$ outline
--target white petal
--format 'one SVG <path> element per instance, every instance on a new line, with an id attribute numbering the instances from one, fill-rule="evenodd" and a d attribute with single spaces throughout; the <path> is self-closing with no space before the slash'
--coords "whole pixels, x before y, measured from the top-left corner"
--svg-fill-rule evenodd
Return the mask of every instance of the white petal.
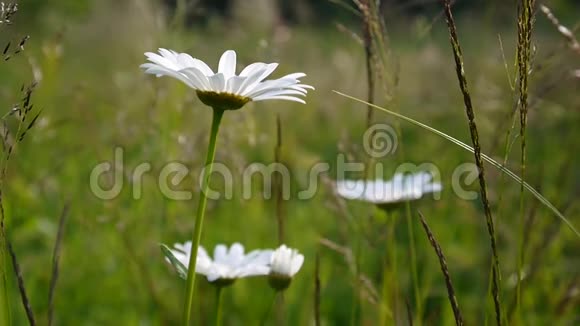
<path id="1" fill-rule="evenodd" d="M 204 75 L 209 76 L 213 75 L 215 74 L 211 68 L 204 62 L 202 60 L 196 59 L 194 58 L 195 65 Z"/>
<path id="2" fill-rule="evenodd" d="M 245 94 L 246 93 L 250 92 L 257 87 L 260 83 L 262 81 L 266 78 L 278 67 L 278 63 L 272 63 L 264 66 L 263 69 L 257 70 L 252 73 L 249 77 L 249 80 L 251 77 L 251 83 L 249 82 L 244 85 L 244 89 L 242 90 Z"/>
<path id="3" fill-rule="evenodd" d="M 254 102 L 255 101 L 260 101 L 261 99 L 268 98 L 273 96 L 288 95 L 295 95 L 304 96 L 305 94 L 301 92 L 293 90 L 284 89 L 282 90 L 271 90 L 267 91 L 262 94 L 253 97 Z"/>
<path id="4" fill-rule="evenodd" d="M 230 78 L 235 75 L 236 61 L 236 52 L 232 50 L 229 50 L 224 52 L 220 59 L 218 68 L 218 72 L 223 74 L 223 75 L 226 80 Z"/>
<path id="5" fill-rule="evenodd" d="M 272 97 L 268 97 L 262 98 L 258 100 L 254 99 L 254 101 L 273 100 L 284 100 L 298 102 L 304 104 L 306 104 L 307 103 L 303 100 L 302 99 L 290 96 L 270 96 Z"/>
<path id="6" fill-rule="evenodd" d="M 180 243 L 175 243 L 174 246 L 174 248 L 184 253 L 189 254 L 191 251 L 191 241 L 188 241 L 182 244 Z"/>
<path id="7" fill-rule="evenodd" d="M 211 89 L 209 80 L 208 79 L 200 70 L 194 67 L 190 68 L 187 68 L 179 71 L 182 75 L 186 76 L 189 80 L 194 81 L 196 82 L 198 86 L 197 89 L 202 90 L 209 90 Z"/>
<path id="8" fill-rule="evenodd" d="M 270 80 L 259 83 L 254 83 L 255 87 L 247 88 L 243 91 L 244 96 L 252 98 L 261 94 L 265 91 L 282 89 L 297 83 L 297 81 L 293 80 L 275 79 L 277 80 Z"/>
<path id="9" fill-rule="evenodd" d="M 227 263 L 227 248 L 225 245 L 221 244 L 220 244 L 216 246 L 214 250 L 214 262 L 219 263 Z"/>
<path id="10" fill-rule="evenodd" d="M 243 261 L 244 255 L 244 246 L 239 243 L 234 243 L 230 248 L 229 252 L 228 253 L 228 264 L 231 266 L 237 266 Z"/>
<path id="11" fill-rule="evenodd" d="M 296 274 L 301 268 L 303 264 L 304 260 L 304 256 L 301 254 L 297 254 L 292 261 L 292 263 L 290 275 L 292 276 Z"/>
<path id="12" fill-rule="evenodd" d="M 213 273 L 211 274 L 206 275 L 207 279 L 209 282 L 213 282 L 220 278 L 220 275 L 218 274 Z"/>
<path id="13" fill-rule="evenodd" d="M 239 76 L 246 77 L 247 77 L 253 74 L 257 71 L 264 69 L 265 69 L 266 65 L 265 63 L 257 62 L 258 63 L 253 63 L 244 68 L 240 73 Z"/>
<path id="14" fill-rule="evenodd" d="M 179 70 L 180 68 L 173 60 L 164 57 L 154 53 L 148 52 L 149 53 L 145 53 L 145 54 L 150 62 L 154 63 L 171 70 Z"/>
<path id="15" fill-rule="evenodd" d="M 278 79 L 292 79 L 296 80 L 298 79 L 306 76 L 306 74 L 301 72 L 296 72 L 298 73 L 292 73 L 284 76 Z"/>
<path id="16" fill-rule="evenodd" d="M 245 259 L 248 263 L 265 265 L 269 264 L 273 252 L 274 251 L 269 249 L 267 250 L 255 250 L 247 254 Z"/>
<path id="17" fill-rule="evenodd" d="M 257 71 L 246 77 L 247 78 L 243 81 L 238 90 L 238 94 L 244 96 L 248 96 L 249 91 L 255 87 L 255 85 L 259 84 L 258 79 L 262 76 L 260 75 L 266 71 L 266 67 L 264 66 L 263 68 Z"/>
<path id="18" fill-rule="evenodd" d="M 245 77 L 238 76 L 234 76 L 232 77 L 226 81 L 226 92 L 232 93 L 235 94 L 239 94 L 239 90 L 241 86 L 247 78 Z"/>
<path id="19" fill-rule="evenodd" d="M 191 79 L 184 75 L 176 71 L 171 70 L 158 65 L 149 64 L 151 66 L 144 66 L 148 64 L 145 64 L 141 67 L 146 68 L 145 73 L 154 74 L 159 77 L 162 76 L 169 76 L 177 79 L 183 82 L 190 87 L 194 89 L 200 89 L 202 85 L 195 79 Z"/>
<path id="20" fill-rule="evenodd" d="M 225 91 L 225 79 L 223 73 L 219 73 L 209 77 L 208 78 L 210 86 L 210 90 L 217 92 L 221 92 Z"/>
<path id="21" fill-rule="evenodd" d="M 270 273 L 270 269 L 268 266 L 264 265 L 250 265 L 245 268 L 239 270 L 238 277 L 260 276 L 266 275 Z"/>
<path id="22" fill-rule="evenodd" d="M 209 76 L 214 75 L 214 73 L 210 67 L 204 62 L 198 59 L 192 57 L 188 54 L 184 53 L 180 53 L 177 57 L 177 61 L 181 67 L 184 67 L 181 69 L 187 68 L 191 68 L 193 67 L 199 69 L 205 76 Z"/>

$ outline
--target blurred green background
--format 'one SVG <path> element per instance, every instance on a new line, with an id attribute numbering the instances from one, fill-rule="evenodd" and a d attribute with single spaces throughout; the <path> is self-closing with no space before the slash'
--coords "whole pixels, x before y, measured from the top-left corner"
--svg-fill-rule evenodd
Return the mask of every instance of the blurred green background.
<path id="1" fill-rule="evenodd" d="M 306 255 L 304 266 L 284 296 L 284 310 L 274 310 L 267 324 L 313 325 L 315 255 L 320 255 L 321 311 L 323 325 L 351 324 L 357 286 L 344 256 L 318 243 L 322 237 L 353 251 L 365 278 L 356 325 L 376 325 L 384 322 L 385 308 L 398 301 L 397 318 L 404 325 L 407 307 L 414 314 L 416 306 L 410 271 L 408 227 L 403 208 L 387 216 L 367 204 L 346 202 L 346 211 L 324 181 L 312 200 L 296 200 L 296 194 L 307 186 L 309 168 L 321 160 L 335 167 L 338 153 L 347 154 L 350 160 L 367 161 L 361 141 L 366 128 L 367 107 L 332 93 L 332 89 L 365 99 L 367 93 L 364 49 L 348 30 L 361 34 L 361 19 L 335 1 L 274 1 L 264 0 L 192 1 L 185 15 L 185 27 L 174 24 L 173 1 L 22 0 L 12 26 L 2 28 L 2 44 L 30 35 L 25 51 L 0 65 L 0 105 L 6 113 L 21 98 L 20 87 L 38 80 L 32 103 L 43 111 L 36 125 L 11 158 L 3 192 L 7 235 L 17 255 L 33 309 L 40 324 L 47 320 L 51 263 L 59 217 L 66 203 L 71 203 L 64 233 L 54 312 L 55 325 L 174 325 L 179 321 L 185 284 L 164 261 L 158 243 L 183 242 L 191 238 L 200 167 L 204 160 L 211 113 L 190 90 L 177 81 L 145 75 L 138 66 L 146 61 L 143 53 L 162 47 L 189 53 L 216 68 L 219 57 L 227 48 L 237 50 L 239 67 L 257 61 L 281 63 L 273 78 L 299 70 L 308 74 L 302 81 L 317 88 L 307 96 L 307 105 L 288 102 L 252 102 L 243 109 L 225 115 L 216 159 L 231 168 L 238 183 L 243 170 L 252 162 L 272 163 L 276 141 L 276 115 L 282 122 L 282 160 L 291 170 L 293 199 L 283 204 L 287 219 L 286 242 Z M 387 167 L 386 178 L 403 162 L 436 164 L 444 189 L 439 200 L 425 199 L 411 204 L 424 316 L 413 316 L 427 324 L 452 324 L 453 318 L 439 264 L 416 218 L 418 208 L 424 213 L 443 249 L 467 324 L 481 324 L 493 314 L 488 298 L 489 244 L 481 202 L 461 200 L 451 191 L 451 174 L 459 164 L 472 161 L 472 155 L 429 133 L 375 111 L 375 120 L 401 128 L 398 152 L 379 161 Z M 580 68 L 580 58 L 541 12 L 536 17 L 529 114 L 527 179 L 578 227 L 580 183 L 579 163 L 580 81 L 572 72 Z M 388 32 L 387 92 L 378 86 L 377 102 L 469 143 L 469 135 L 445 24 L 438 1 L 385 1 L 383 10 Z M 516 3 L 499 1 L 457 1 L 457 22 L 484 152 L 501 161 L 515 95 L 508 80 L 515 74 Z M 525 194 L 526 238 L 522 309 L 523 325 L 579 324 L 578 295 L 580 283 L 579 239 L 533 197 Z M 202 244 L 211 251 L 216 243 L 242 242 L 248 250 L 277 246 L 275 201 L 263 199 L 258 181 L 254 199 L 242 200 L 238 186 L 233 200 L 210 201 Z M 488 167 L 489 191 L 496 218 L 503 278 L 504 311 L 513 308 L 519 223 L 519 186 Z M 240 280 L 225 292 L 224 323 L 228 325 L 256 325 L 270 305 L 272 292 L 263 278 Z M 90 190 L 89 175 L 98 162 L 111 161 L 116 147 L 124 148 L 124 189 L 119 197 L 106 201 L 96 198 Z M 174 201 L 164 197 L 157 185 L 159 170 L 169 161 L 183 162 L 193 173 L 176 188 L 196 190 L 193 201 Z M 209 324 L 213 311 L 213 291 L 206 281 L 199 278 L 194 316 L 199 325 Z M 14 326 L 27 324 L 9 260 L 1 263 L 8 272 L 8 297 Z M 580 22 L 578 1 L 546 1 L 560 22 L 571 29 Z M 149 162 L 154 169 L 144 177 L 142 199 L 134 200 L 130 175 L 138 163 Z M 519 174 L 519 140 L 515 142 L 507 165 Z M 397 256 L 398 272 L 391 271 L 390 252 Z M 347 221 L 353 221 L 364 231 L 356 236 Z M 220 178 L 214 178 L 214 187 L 223 187 Z M 330 172 L 324 179 L 336 179 Z"/>

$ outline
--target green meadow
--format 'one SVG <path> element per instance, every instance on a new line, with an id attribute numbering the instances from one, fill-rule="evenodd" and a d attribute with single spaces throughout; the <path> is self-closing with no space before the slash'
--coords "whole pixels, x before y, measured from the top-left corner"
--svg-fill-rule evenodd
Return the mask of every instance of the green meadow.
<path id="1" fill-rule="evenodd" d="M 577 325 L 580 321 L 580 236 L 570 226 L 580 229 L 580 55 L 579 8 L 572 0 L 543 2 L 559 21 L 555 25 L 535 2 L 529 18 L 532 26 L 527 58 L 519 58 L 525 43 L 518 45 L 518 9 L 531 1 L 476 3 L 459 0 L 453 10 L 481 151 L 520 177 L 522 173 L 522 140 L 526 140 L 524 180 L 552 204 L 552 209 L 491 164 L 484 163 L 488 204 L 484 206 L 473 154 L 426 129 L 338 93 L 368 101 L 371 86 L 374 104 L 422 123 L 472 147 L 470 128 L 442 3 L 436 1 L 407 6 L 397 1 L 385 1 L 384 7 L 364 13 L 352 1 L 234 1 L 227 13 L 207 9 L 209 2 L 191 1 L 181 21 L 169 1 L 22 1 L 10 24 L 0 24 L 0 45 L 12 56 L 0 64 L 0 101 L 3 143 L 0 182 L 2 208 L 0 325 L 29 325 L 22 292 L 38 325 L 181 325 L 186 283 L 165 260 L 160 244 L 184 243 L 192 238 L 213 111 L 198 99 L 196 92 L 174 78 L 146 75 L 139 66 L 147 61 L 144 53 L 164 48 L 187 53 L 217 70 L 219 58 L 228 48 L 237 51 L 237 72 L 252 62 L 280 63 L 269 79 L 303 71 L 302 83 L 316 87 L 304 97 L 306 104 L 287 101 L 252 101 L 239 110 L 225 112 L 217 142 L 216 161 L 231 174 L 213 173 L 210 185 L 222 198 L 208 200 L 200 244 L 211 253 L 215 245 L 241 243 L 247 250 L 277 248 L 281 240 L 304 255 L 304 264 L 283 294 L 271 290 L 266 277 L 243 278 L 223 289 L 222 325 L 451 325 L 456 323 L 440 261 L 420 221 L 421 212 L 442 252 L 465 325 L 496 325 L 492 275 L 493 261 L 485 210 L 492 214 L 499 269 L 498 291 L 502 325 Z M 345 200 L 335 192 L 336 179 L 391 179 L 400 169 L 420 170 L 433 168 L 443 191 L 398 205 L 378 206 L 359 200 Z M 191 322 L 196 325 L 214 324 L 215 290 L 202 274 L 197 276 Z M 288 168 L 288 178 L 280 179 L 287 191 L 285 199 L 278 184 L 257 173 L 248 177 L 251 168 L 276 162 Z M 385 154 L 369 156 L 369 127 L 377 124 L 395 132 L 370 147 L 392 146 Z M 98 166 L 117 160 L 122 168 L 90 178 Z M 189 172 L 179 180 L 166 173 L 168 164 L 178 164 Z M 521 137 L 522 91 L 526 96 L 526 128 Z M 108 190 L 116 186 L 120 191 L 107 199 L 95 192 L 95 187 Z M 345 162 L 362 165 L 367 168 L 342 174 Z M 523 60 L 528 65 L 526 89 L 521 88 Z M 23 102 L 28 87 L 35 82 L 28 107 Z M 191 195 L 181 201 L 167 194 L 179 191 Z M 365 38 L 364 19 L 375 25 Z M 365 44 L 374 52 L 367 67 Z M 26 34 L 30 36 L 20 51 L 18 45 Z M 305 189 L 313 189 L 311 196 L 302 196 Z M 325 163 L 324 172 L 312 172 Z M 368 72 L 375 78 L 369 87 Z"/>

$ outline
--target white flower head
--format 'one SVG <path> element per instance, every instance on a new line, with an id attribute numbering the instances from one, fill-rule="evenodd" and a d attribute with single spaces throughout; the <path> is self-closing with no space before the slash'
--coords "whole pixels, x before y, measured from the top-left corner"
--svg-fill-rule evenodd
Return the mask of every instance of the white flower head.
<path id="1" fill-rule="evenodd" d="M 223 285 L 230 284 L 236 279 L 254 276 L 268 275 L 270 270 L 269 266 L 272 250 L 255 250 L 245 254 L 243 245 L 239 243 L 235 243 L 228 249 L 227 245 L 220 244 L 215 247 L 213 260 L 201 245 L 198 249 L 196 267 L 196 273 L 201 274 L 206 276 L 208 281 Z M 176 243 L 171 251 L 175 258 L 187 268 L 191 252 L 191 242 L 189 241 L 183 244 Z"/>
<path id="2" fill-rule="evenodd" d="M 442 190 L 442 185 L 438 182 L 432 182 L 432 177 L 431 173 L 425 172 L 417 172 L 419 173 L 405 175 L 401 173 L 395 174 L 392 180 L 385 181 L 381 179 L 371 180 L 342 180 L 336 182 L 336 189 L 338 194 L 345 199 L 365 201 L 376 204 L 388 204 L 420 199 L 424 195 L 428 193 L 439 192 Z"/>
<path id="3" fill-rule="evenodd" d="M 269 283 L 274 289 L 280 291 L 286 289 L 294 276 L 302 267 L 304 260 L 304 256 L 295 249 L 289 248 L 285 245 L 282 245 L 271 254 L 270 263 L 270 272 Z"/>
<path id="4" fill-rule="evenodd" d="M 239 75 L 236 75 L 236 52 L 232 50 L 225 51 L 219 61 L 217 73 L 213 71 L 206 63 L 187 54 L 161 48 L 159 54 L 148 52 L 144 54 L 150 62 L 141 65 L 145 72 L 158 76 L 168 76 L 178 79 L 197 92 L 198 96 L 203 103 L 214 108 L 225 110 L 235 110 L 240 108 L 248 102 L 278 99 L 306 103 L 301 97 L 305 96 L 308 89 L 315 89 L 309 85 L 301 84 L 299 79 L 307 75 L 303 73 L 292 73 L 278 79 L 270 80 L 265 80 L 277 67 L 278 63 L 253 63 L 244 68 Z"/>

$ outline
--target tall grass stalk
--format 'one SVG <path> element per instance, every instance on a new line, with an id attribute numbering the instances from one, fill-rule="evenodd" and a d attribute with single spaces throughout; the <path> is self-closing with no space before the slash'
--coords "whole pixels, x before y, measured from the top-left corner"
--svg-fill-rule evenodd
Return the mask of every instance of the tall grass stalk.
<path id="1" fill-rule="evenodd" d="M 30 326 L 36 326 L 36 320 L 33 312 L 31 306 L 26 290 L 22 273 L 14 250 L 9 240 L 6 239 L 7 242 L 8 252 L 10 255 L 12 262 L 13 269 L 16 276 L 19 291 L 21 295 L 21 299 L 28 321 Z"/>
<path id="2" fill-rule="evenodd" d="M 317 251 L 315 258 L 314 285 L 314 299 L 313 301 L 314 305 L 313 309 L 314 313 L 314 326 L 321 326 L 320 308 L 321 300 L 321 291 L 320 268 L 320 253 Z"/>
<path id="3" fill-rule="evenodd" d="M 434 134 L 439 136 L 456 145 L 471 153 L 475 152 L 474 148 L 438 130 L 418 121 L 393 111 L 376 105 L 372 105 L 374 108 L 408 122 L 424 129 Z M 561 212 L 547 199 L 539 192 L 526 182 L 523 182 L 526 190 L 530 193 L 545 206 L 557 217 L 580 239 L 580 233 L 568 218 Z M 522 182 L 521 178 L 502 164 L 496 161 L 489 156 L 481 152 L 481 158 L 520 184 Z M 334 92 L 341 96 L 348 98 L 361 103 L 366 103 L 365 101 L 338 91 L 334 90 Z"/>
<path id="4" fill-rule="evenodd" d="M 40 114 L 40 111 L 33 115 L 33 105 L 31 101 L 33 92 L 37 84 L 33 82 L 30 86 L 21 88 L 23 96 L 19 104 L 14 107 L 0 119 L 3 129 L 3 133 L 0 138 L 2 146 L 3 154 L 0 161 L 0 231 L 2 250 L 3 255 L 8 254 L 17 280 L 18 288 L 27 317 L 31 325 L 35 325 L 35 319 L 24 284 L 24 280 L 20 268 L 16 254 L 8 238 L 5 224 L 6 216 L 4 206 L 4 184 L 8 168 L 9 162 L 18 144 L 23 141 L 28 132 L 33 128 Z M 3 268 L 2 284 L 3 283 L 3 292 L 6 294 L 3 309 L 10 325 L 11 321 L 7 287 L 7 270 Z M 15 132 L 11 134 L 6 120 L 11 117 L 17 118 L 17 127 Z M 4 256 L 4 261 L 7 261 L 8 257 Z M 2 266 L 8 266 L 8 261 L 7 263 Z"/>
<path id="5" fill-rule="evenodd" d="M 196 259 L 202 232 L 203 221 L 207 202 L 207 193 L 215 155 L 216 145 L 219 128 L 224 112 L 222 109 L 214 108 L 213 110 L 212 123 L 210 131 L 208 147 L 206 157 L 203 174 L 202 186 L 199 197 L 196 217 L 192 241 L 192 247 L 188 267 L 186 295 L 185 300 L 185 305 L 183 309 L 183 326 L 189 326 L 190 322 L 194 288 L 195 286 L 195 279 Z"/>
<path id="6" fill-rule="evenodd" d="M 501 288 L 501 273 L 497 247 L 494 222 L 489 202 L 487 196 L 487 188 L 483 163 L 479 141 L 479 137 L 475 117 L 464 68 L 462 53 L 457 34 L 457 30 L 451 10 L 451 4 L 449 0 L 443 0 L 444 10 L 449 31 L 453 54 L 455 61 L 456 71 L 459 84 L 463 97 L 468 120 L 471 139 L 473 144 L 475 161 L 479 171 L 479 179 L 481 200 L 484 208 L 491 249 L 493 270 L 492 279 L 492 290 L 495 312 L 495 318 L 497 326 L 502 324 L 502 311 L 500 294 Z"/>
<path id="7" fill-rule="evenodd" d="M 355 0 L 359 10 L 362 14 L 363 22 L 363 42 L 365 50 L 365 58 L 367 74 L 367 102 L 371 104 L 367 106 L 367 126 L 370 127 L 373 120 L 373 111 L 372 107 L 375 99 L 375 84 L 377 80 L 380 80 L 383 87 L 385 98 L 389 101 L 392 97 L 393 87 L 397 79 L 396 73 L 392 76 L 394 81 L 390 84 L 387 80 L 387 73 L 388 51 L 386 41 L 387 34 L 384 20 L 380 12 L 377 2 L 370 0 Z M 408 200 L 405 204 L 406 223 L 409 240 L 410 271 L 412 277 L 416 314 L 418 321 L 418 325 L 422 324 L 421 320 L 423 313 L 423 307 L 422 296 L 420 291 L 415 243 L 415 234 L 414 225 L 412 221 L 411 205 Z M 399 124 L 396 124 L 396 132 L 402 140 L 402 135 Z M 370 157 L 366 170 L 372 165 L 374 158 Z M 404 153 L 401 146 L 399 146 L 401 156 L 404 157 Z M 368 178 L 369 171 L 366 172 Z"/>
<path id="8" fill-rule="evenodd" d="M 454 288 L 452 284 L 446 260 L 442 250 L 439 244 L 435 238 L 422 213 L 418 212 L 419 218 L 420 216 L 420 221 L 424 229 L 430 243 L 435 251 L 439 261 L 440 265 L 445 281 L 448 294 L 449 301 L 453 311 L 455 320 L 457 326 L 463 325 L 464 323 L 460 308 L 456 297 Z"/>
<path id="9" fill-rule="evenodd" d="M 526 131 L 528 107 L 528 77 L 530 68 L 531 46 L 531 37 L 533 22 L 533 13 L 535 2 L 534 0 L 522 0 L 518 9 L 519 13 L 518 18 L 518 30 L 517 53 L 518 68 L 520 113 L 521 164 L 520 208 L 520 216 L 519 239 L 517 263 L 516 309 L 516 322 L 519 324 L 521 315 L 521 276 L 523 265 L 524 230 L 525 218 L 524 193 L 524 186 L 526 167 Z"/>
<path id="10" fill-rule="evenodd" d="M 5 237 L 3 225 L 0 231 L 2 233 L 0 239 L 2 243 L 0 243 L 0 260 L 2 263 L 1 269 L 0 271 L 2 274 L 0 281 L 0 289 L 1 293 L 0 302 L 2 313 L 0 319 L 3 325 L 12 325 L 11 314 L 10 300 L 8 298 L 8 287 L 7 270 L 6 266 L 9 264 L 8 257 L 6 254 L 6 250 L 7 246 L 5 242 Z"/>
<path id="11" fill-rule="evenodd" d="M 363 27 L 363 41 L 365 56 L 365 63 L 367 79 L 367 102 L 374 103 L 375 94 L 375 84 L 374 62 L 372 31 L 372 21 L 373 17 L 371 13 L 370 0 L 359 0 L 359 9 L 362 13 Z M 372 125 L 374 111 L 372 107 L 367 106 L 367 129 Z"/>
<path id="12" fill-rule="evenodd" d="M 54 297 L 57 283 L 59 275 L 59 262 L 61 247 L 62 240 L 64 235 L 64 228 L 68 213 L 70 208 L 68 201 L 64 206 L 63 210 L 59 219 L 59 224 L 56 237 L 55 244 L 53 251 L 52 262 L 52 270 L 50 283 L 48 297 L 48 320 L 47 322 L 48 326 L 51 326 L 53 322 L 54 304 Z"/>

